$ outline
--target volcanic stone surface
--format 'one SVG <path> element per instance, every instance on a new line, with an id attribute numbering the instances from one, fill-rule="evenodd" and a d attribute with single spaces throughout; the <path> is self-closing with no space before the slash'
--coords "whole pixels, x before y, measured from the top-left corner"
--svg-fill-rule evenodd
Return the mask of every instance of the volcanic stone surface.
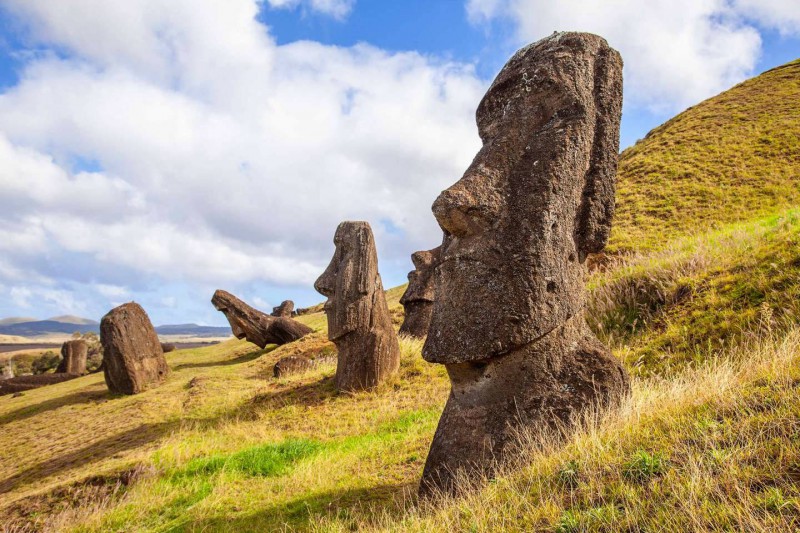
<path id="1" fill-rule="evenodd" d="M 168 353 L 173 351 L 177 348 L 174 344 L 168 343 L 163 343 L 162 341 L 161 346 L 162 350 L 164 353 Z"/>
<path id="2" fill-rule="evenodd" d="M 440 194 L 431 208 L 444 233 L 440 262 L 434 271 L 436 297 L 423 355 L 428 362 L 446 364 L 452 387 L 425 466 L 420 491 L 425 496 L 436 490 L 458 493 L 455 473 L 462 470 L 467 476 L 491 475 L 495 467 L 510 458 L 519 433 L 569 427 L 574 418 L 593 406 L 616 401 L 629 391 L 629 378 L 623 367 L 589 331 L 584 318 L 586 256 L 603 250 L 610 231 L 613 213 L 622 95 L 622 62 L 619 54 L 598 36 L 581 33 L 559 33 L 519 50 L 502 69 L 478 107 L 476 118 L 483 146 L 461 179 Z"/>
<path id="3" fill-rule="evenodd" d="M 63 342 L 61 349 L 62 360 L 56 370 L 55 373 L 65 373 L 82 375 L 87 373 L 87 368 L 88 346 L 85 340 L 80 339 Z"/>
<path id="4" fill-rule="evenodd" d="M 404 307 L 404 320 L 399 333 L 421 338 L 427 335 L 435 296 L 434 275 L 434 269 L 439 260 L 440 254 L 440 247 L 427 251 L 419 251 L 412 254 L 412 259 L 415 269 L 408 274 L 409 285 L 399 301 Z"/>
<path id="5" fill-rule="evenodd" d="M 270 344 L 282 345 L 295 341 L 312 332 L 311 328 L 290 318 L 270 316 L 253 308 L 233 295 L 223 290 L 217 290 L 214 294 L 211 301 L 216 309 L 226 315 L 234 335 L 239 339 L 245 338 L 250 342 L 262 348 Z"/>
<path id="6" fill-rule="evenodd" d="M 102 318 L 100 326 L 100 337 L 103 348 L 103 368 L 106 384 L 111 392 L 122 394 L 136 394 L 161 384 L 169 374 L 169 368 L 164 357 L 162 348 L 154 328 L 143 308 L 135 302 L 129 302 L 113 309 Z"/>
<path id="7" fill-rule="evenodd" d="M 290 355 L 282 358 L 273 366 L 273 374 L 275 378 L 284 377 L 294 374 L 300 373 L 315 367 L 314 361 L 306 357 L 298 355 Z"/>
<path id="8" fill-rule="evenodd" d="M 293 314 L 294 306 L 294 302 L 290 300 L 284 300 L 279 306 L 273 307 L 273 312 L 272 310 L 271 316 L 278 317 L 291 317 Z"/>
<path id="9" fill-rule="evenodd" d="M 315 282 L 315 289 L 328 298 L 325 306 L 328 322 L 328 337 L 337 346 L 338 356 L 335 383 L 339 391 L 353 391 L 373 389 L 397 372 L 399 368 L 399 344 L 393 328 L 378 269 L 377 256 L 372 230 L 367 222 L 344 221 L 339 225 L 334 236 L 335 252 L 327 269 Z"/>

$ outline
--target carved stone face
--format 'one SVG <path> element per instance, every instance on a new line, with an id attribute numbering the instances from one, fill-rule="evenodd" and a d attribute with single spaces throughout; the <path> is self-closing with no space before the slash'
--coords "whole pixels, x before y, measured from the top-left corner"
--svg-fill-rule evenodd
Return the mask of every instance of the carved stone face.
<path id="1" fill-rule="evenodd" d="M 409 283 L 408 287 L 400 299 L 400 303 L 404 305 L 415 302 L 433 302 L 435 293 L 433 280 L 434 266 L 438 259 L 440 247 L 427 251 L 420 251 L 413 253 L 411 257 L 414 265 L 415 269 L 408 274 L 408 279 Z"/>
<path id="2" fill-rule="evenodd" d="M 621 58 L 601 39 L 573 38 L 574 34 L 558 34 L 521 50 L 502 69 L 477 109 L 477 122 L 483 146 L 461 179 L 438 196 L 432 209 L 444 233 L 441 262 L 436 271 L 436 301 L 423 357 L 430 362 L 453 363 L 484 360 L 515 349 L 542 337 L 580 311 L 584 303 L 583 262 L 587 253 L 601 250 L 607 239 L 613 208 L 621 90 Z"/>
<path id="3" fill-rule="evenodd" d="M 377 255 L 371 230 L 367 222 L 356 222 L 346 221 L 339 225 L 334 237 L 335 251 L 332 259 L 326 270 L 316 281 L 314 286 L 317 291 L 328 298 L 325 304 L 329 327 L 328 334 L 330 340 L 338 339 L 362 326 L 368 328 L 368 324 L 360 324 L 359 317 L 369 317 L 369 312 L 372 302 L 372 294 L 375 290 L 377 281 Z"/>

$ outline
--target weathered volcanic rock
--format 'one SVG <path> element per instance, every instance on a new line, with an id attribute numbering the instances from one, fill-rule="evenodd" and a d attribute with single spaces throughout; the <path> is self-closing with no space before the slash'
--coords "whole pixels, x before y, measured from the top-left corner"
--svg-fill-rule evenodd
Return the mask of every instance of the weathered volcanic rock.
<path id="1" fill-rule="evenodd" d="M 569 428 L 572 421 L 592 406 L 614 402 L 628 392 L 629 380 L 625 369 L 590 332 L 583 317 L 586 256 L 604 248 L 612 223 L 622 97 L 622 62 L 619 54 L 598 36 L 580 33 L 559 33 L 519 50 L 502 69 L 478 107 L 477 122 L 483 146 L 462 178 L 437 198 L 432 209 L 445 235 L 435 276 L 436 297 L 423 355 L 427 361 L 445 364 L 453 387 L 429 452 L 420 489 L 425 496 L 435 489 L 457 493 L 455 472 L 462 471 L 467 475 L 491 475 L 495 466 L 508 458 L 520 431 L 538 432 L 551 428 Z"/>
<path id="2" fill-rule="evenodd" d="M 338 355 L 335 383 L 338 391 L 372 390 L 399 370 L 399 344 L 393 328 L 378 269 L 376 249 L 372 232 L 368 223 L 347 221 L 338 226 L 333 240 L 336 247 L 333 258 L 326 270 L 315 282 L 315 289 L 328 298 L 325 306 L 328 322 L 328 338 L 337 345 Z"/>
<path id="3" fill-rule="evenodd" d="M 273 366 L 273 374 L 275 378 L 283 377 L 307 371 L 315 366 L 314 361 L 306 357 L 298 355 L 290 355 L 282 358 Z"/>
<path id="4" fill-rule="evenodd" d="M 211 301 L 217 310 L 224 313 L 232 329 L 233 334 L 239 339 L 245 338 L 250 342 L 262 348 L 270 344 L 282 345 L 295 341 L 312 332 L 311 328 L 290 318 L 270 316 L 251 307 L 231 294 L 223 290 L 217 290 L 214 294 Z"/>
<path id="5" fill-rule="evenodd" d="M 164 357 L 162 348 L 154 328 L 143 308 L 138 303 L 130 302 L 113 309 L 102 318 L 100 326 L 100 337 L 103 348 L 103 368 L 106 384 L 111 392 L 122 394 L 135 394 L 161 384 L 169 374 L 169 368 Z"/>
<path id="6" fill-rule="evenodd" d="M 434 269 L 439 260 L 440 252 L 440 247 L 427 251 L 419 251 L 412 254 L 412 259 L 415 269 L 408 274 L 409 286 L 399 300 L 403 306 L 405 315 L 403 323 L 400 328 L 399 333 L 421 338 L 427 335 L 430 322 L 435 294 L 434 279 Z"/>
<path id="7" fill-rule="evenodd" d="M 21 392 L 74 379 L 82 376 L 80 374 L 62 373 L 48 373 L 44 374 L 19 376 L 4 380 L 0 380 L 0 396 Z"/>
<path id="8" fill-rule="evenodd" d="M 173 351 L 177 348 L 174 344 L 168 343 L 160 343 L 162 350 L 164 353 L 168 353 Z"/>
<path id="9" fill-rule="evenodd" d="M 87 373 L 87 368 L 88 346 L 85 340 L 77 339 L 64 342 L 61 349 L 62 360 L 56 370 L 56 373 L 67 373 L 81 375 Z"/>
<path id="10" fill-rule="evenodd" d="M 273 312 L 272 310 L 271 316 L 278 317 L 291 317 L 293 314 L 294 306 L 294 302 L 290 300 L 287 300 L 282 302 L 279 306 L 273 307 Z"/>

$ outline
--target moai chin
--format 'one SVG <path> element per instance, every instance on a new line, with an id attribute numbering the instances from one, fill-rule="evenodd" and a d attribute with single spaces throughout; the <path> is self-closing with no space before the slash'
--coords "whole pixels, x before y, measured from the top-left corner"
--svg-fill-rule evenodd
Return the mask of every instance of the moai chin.
<path id="1" fill-rule="evenodd" d="M 328 322 L 328 337 L 337 346 L 338 356 L 335 383 L 338 390 L 348 392 L 373 389 L 397 372 L 399 368 L 399 346 L 391 321 L 378 269 L 377 256 L 373 235 L 369 223 L 363 222 L 344 221 L 338 227 L 334 236 L 335 251 L 329 266 L 314 284 L 316 290 L 328 298 L 325 306 Z"/>
<path id="2" fill-rule="evenodd" d="M 433 275 L 435 267 L 439 260 L 440 246 L 431 250 L 414 252 L 411 257 L 415 268 L 408 274 L 409 286 L 399 300 L 403 306 L 405 314 L 403 323 L 400 328 L 399 333 L 421 338 L 427 335 L 435 296 L 435 291 Z"/>
<path id="3" fill-rule="evenodd" d="M 478 106 L 476 117 L 483 146 L 461 179 L 440 194 L 431 208 L 444 233 L 441 261 L 435 271 L 436 298 L 423 355 L 428 362 L 445 364 L 453 387 L 437 428 L 419 487 L 423 496 L 436 491 L 458 492 L 455 473 L 462 470 L 469 478 L 488 474 L 508 457 L 520 432 L 569 427 L 571 420 L 589 407 L 619 400 L 629 389 L 629 377 L 622 366 L 589 330 L 583 316 L 585 257 L 605 248 L 613 214 L 622 96 L 622 59 L 602 38 L 586 33 L 559 33 L 519 50 L 505 65 Z"/>

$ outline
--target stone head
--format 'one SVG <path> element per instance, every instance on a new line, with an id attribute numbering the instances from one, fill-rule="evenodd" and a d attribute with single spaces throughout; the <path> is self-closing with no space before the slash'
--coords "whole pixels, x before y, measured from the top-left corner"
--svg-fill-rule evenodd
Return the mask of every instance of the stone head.
<path id="1" fill-rule="evenodd" d="M 435 263 L 438 262 L 439 251 L 439 247 L 426 251 L 418 251 L 413 253 L 411 257 L 415 268 L 408 275 L 409 284 L 406 290 L 400 299 L 400 303 L 404 305 L 415 302 L 433 302 L 435 295 L 433 276 Z"/>
<path id="2" fill-rule="evenodd" d="M 249 306 L 228 292 L 220 289 L 215 292 L 211 301 L 216 310 L 224 313 L 231 327 L 233 335 L 238 339 L 242 339 L 246 338 L 246 331 L 249 329 L 247 323 L 248 317 L 238 311 L 243 308 L 249 308 Z"/>
<path id="3" fill-rule="evenodd" d="M 441 262 L 436 270 L 436 297 L 430 329 L 423 353 L 427 361 L 445 363 L 478 361 L 509 352 L 542 337 L 581 311 L 584 301 L 584 261 L 588 253 L 600 252 L 608 239 L 613 212 L 622 94 L 622 62 L 619 54 L 598 36 L 580 33 L 560 33 L 519 50 L 503 68 L 478 106 L 476 116 L 482 147 L 460 180 L 440 194 L 431 209 L 444 233 Z"/>
<path id="4" fill-rule="evenodd" d="M 316 290 L 329 299 L 325 304 L 329 328 L 328 335 L 330 340 L 335 340 L 357 329 L 363 322 L 363 317 L 368 316 L 375 290 L 382 290 L 378 280 L 377 257 L 373 235 L 369 223 L 358 221 L 344 221 L 338 227 L 334 237 L 335 251 L 332 259 L 327 268 L 314 284 Z"/>

